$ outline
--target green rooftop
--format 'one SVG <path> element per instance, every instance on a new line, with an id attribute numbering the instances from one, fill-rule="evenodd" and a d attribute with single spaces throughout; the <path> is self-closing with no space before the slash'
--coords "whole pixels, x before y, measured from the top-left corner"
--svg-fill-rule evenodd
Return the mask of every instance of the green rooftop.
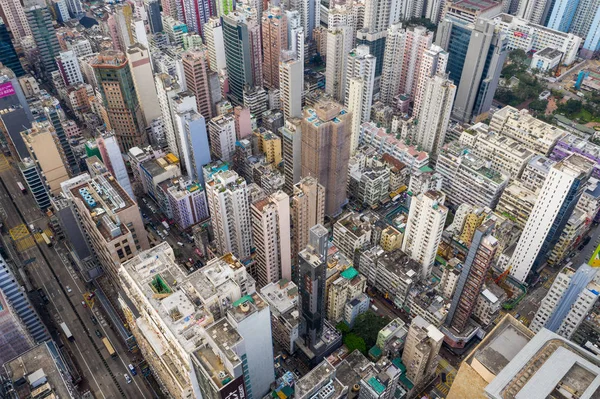
<path id="1" fill-rule="evenodd" d="M 406 367 L 403 363 L 401 359 L 402 358 L 396 358 L 392 360 L 392 364 L 397 367 L 400 371 L 401 373 L 405 373 L 406 371 Z"/>
<path id="2" fill-rule="evenodd" d="M 371 377 L 368 382 L 371 387 L 375 390 L 377 394 L 381 394 L 382 393 L 385 391 L 385 387 L 377 378 L 373 377 Z"/>
<path id="3" fill-rule="evenodd" d="M 430 172 L 434 172 L 434 170 L 430 167 L 427 165 L 424 166 L 418 169 L 420 170 L 420 171 L 428 173 Z"/>
<path id="4" fill-rule="evenodd" d="M 341 272 L 341 276 L 349 280 L 353 279 L 355 277 L 359 274 L 357 270 L 353 267 L 350 267 L 345 270 Z"/>
<path id="5" fill-rule="evenodd" d="M 156 294 L 170 294 L 173 292 L 172 291 L 168 284 L 165 282 L 161 276 L 157 274 L 158 275 L 155 275 L 151 282 L 151 286 L 153 290 Z"/>
<path id="6" fill-rule="evenodd" d="M 249 302 L 254 303 L 254 299 L 249 295 L 245 295 L 238 300 L 233 303 L 233 306 L 236 307 L 246 302 Z"/>

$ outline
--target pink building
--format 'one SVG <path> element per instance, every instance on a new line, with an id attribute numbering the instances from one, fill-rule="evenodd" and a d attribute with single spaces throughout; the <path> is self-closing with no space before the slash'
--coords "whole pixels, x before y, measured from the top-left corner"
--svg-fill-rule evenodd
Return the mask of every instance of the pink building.
<path id="1" fill-rule="evenodd" d="M 75 122 L 71 120 L 66 120 L 61 123 L 65 133 L 68 138 L 71 139 L 69 138 L 79 137 L 81 133 L 79 128 Z"/>
<path id="2" fill-rule="evenodd" d="M 182 62 L 184 70 L 185 79 L 187 90 L 192 92 L 196 98 L 198 112 L 207 120 L 211 119 L 214 116 L 212 112 L 208 73 L 209 73 L 208 56 L 207 51 L 202 48 L 195 48 L 189 50 L 182 54 Z"/>
<path id="3" fill-rule="evenodd" d="M 250 109 L 245 107 L 240 106 L 236 106 L 234 109 L 235 127 L 237 139 L 238 141 L 252 134 L 252 123 L 251 118 Z"/>

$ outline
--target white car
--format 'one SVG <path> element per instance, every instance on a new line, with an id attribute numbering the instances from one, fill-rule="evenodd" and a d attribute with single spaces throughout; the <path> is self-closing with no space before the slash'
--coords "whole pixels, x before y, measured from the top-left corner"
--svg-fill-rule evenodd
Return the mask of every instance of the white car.
<path id="1" fill-rule="evenodd" d="M 72 289 L 68 286 L 66 286 L 66 289 L 68 293 L 71 293 L 72 291 Z"/>
<path id="2" fill-rule="evenodd" d="M 128 374 L 124 374 L 124 377 L 128 385 L 129 384 L 132 382 L 132 381 L 129 375 Z"/>

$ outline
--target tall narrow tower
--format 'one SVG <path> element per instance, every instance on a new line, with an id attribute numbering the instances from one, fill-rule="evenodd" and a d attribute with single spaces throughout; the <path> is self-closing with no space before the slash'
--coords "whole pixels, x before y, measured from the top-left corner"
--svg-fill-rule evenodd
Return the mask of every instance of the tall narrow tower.
<path id="1" fill-rule="evenodd" d="M 59 54 L 61 49 L 56 34 L 49 9 L 43 2 L 39 3 L 34 1 L 32 5 L 27 7 L 25 12 L 29 26 L 37 48 L 40 54 L 42 72 L 49 81 L 51 73 L 57 70 L 55 59 Z"/>
<path id="2" fill-rule="evenodd" d="M 201 48 L 195 48 L 187 51 L 181 55 L 185 79 L 186 89 L 195 95 L 197 104 L 197 111 L 207 120 L 213 117 L 212 111 L 210 90 L 209 83 L 209 67 L 207 53 L 205 49 Z"/>
<path id="3" fill-rule="evenodd" d="M 288 39 L 287 18 L 280 7 L 272 7 L 262 16 L 262 42 L 264 62 L 263 63 L 264 83 L 267 88 L 280 88 L 279 75 L 279 65 L 280 55 L 282 50 L 287 50 L 288 46 Z"/>

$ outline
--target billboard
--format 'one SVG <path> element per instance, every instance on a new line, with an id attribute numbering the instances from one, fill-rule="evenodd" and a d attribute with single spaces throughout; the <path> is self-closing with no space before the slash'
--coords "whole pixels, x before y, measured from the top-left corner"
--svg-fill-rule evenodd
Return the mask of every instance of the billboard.
<path id="1" fill-rule="evenodd" d="M 246 399 L 247 395 L 246 394 L 244 380 L 243 375 L 226 384 L 220 391 L 221 399 Z"/>
<path id="2" fill-rule="evenodd" d="M 7 83 L 0 84 L 0 98 L 6 97 L 15 94 L 15 90 L 11 82 L 5 82 Z"/>
<path id="3" fill-rule="evenodd" d="M 595 267 L 600 267 L 600 245 L 599 245 L 594 252 L 588 263 L 590 266 Z"/>

